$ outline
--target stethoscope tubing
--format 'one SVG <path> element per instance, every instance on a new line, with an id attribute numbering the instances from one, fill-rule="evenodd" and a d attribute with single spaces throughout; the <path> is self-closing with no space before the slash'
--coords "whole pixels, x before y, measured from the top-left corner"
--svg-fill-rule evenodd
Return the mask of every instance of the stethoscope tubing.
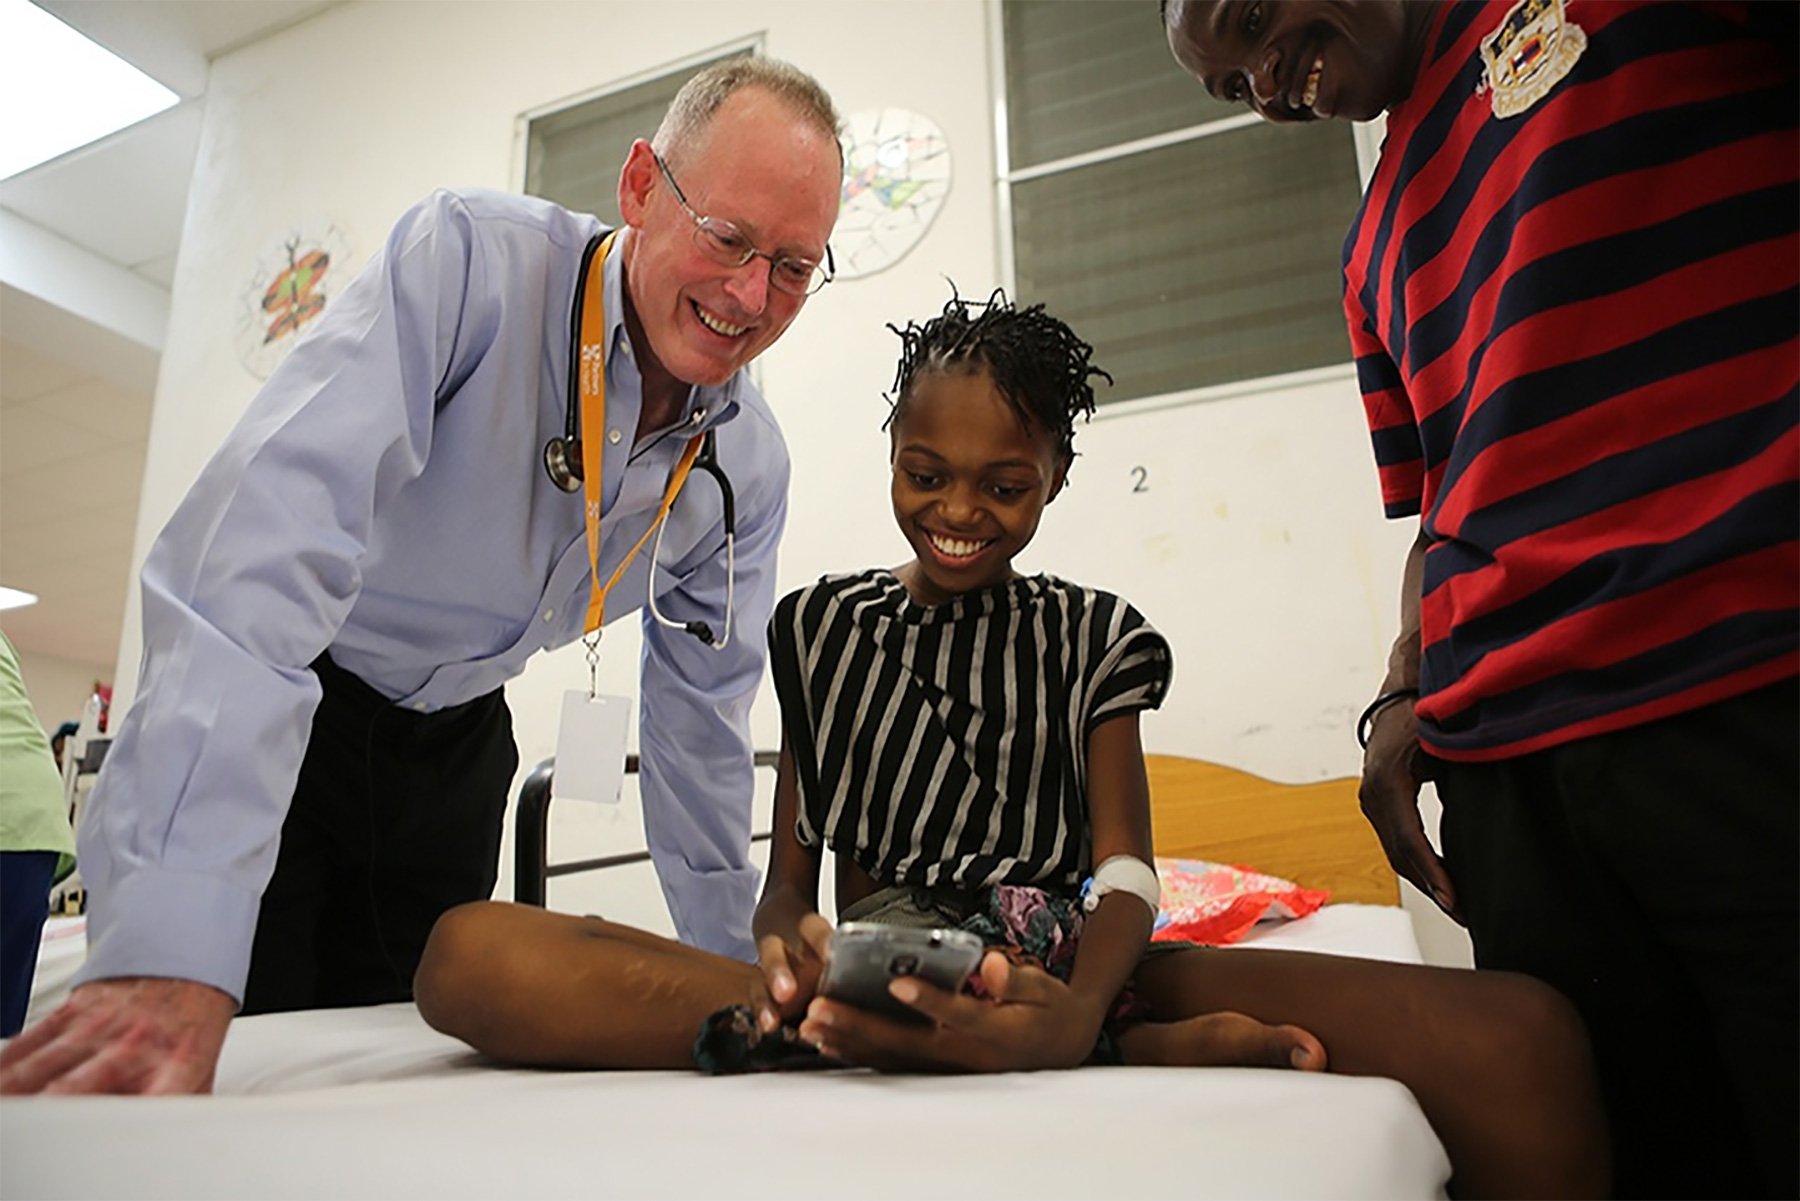
<path id="1" fill-rule="evenodd" d="M 710 624 L 703 621 L 680 622 L 665 617 L 658 606 L 655 584 L 663 535 L 667 521 L 659 523 L 652 546 L 647 593 L 648 607 L 654 619 L 664 627 L 689 632 L 718 652 L 729 644 L 734 616 L 735 564 L 735 498 L 729 480 L 717 458 L 716 431 L 709 429 L 704 435 L 700 452 L 695 457 L 693 467 L 713 477 L 721 493 L 727 564 L 727 593 L 725 601 L 725 618 L 722 635 L 715 641 Z"/>
<path id="2" fill-rule="evenodd" d="M 568 356 L 569 370 L 565 401 L 565 426 L 563 435 L 549 440 L 544 449 L 545 469 L 552 483 L 564 492 L 572 493 L 579 490 L 584 480 L 581 439 L 579 428 L 579 381 L 582 319 L 584 315 L 586 283 L 593 259 L 604 241 L 604 235 L 596 234 L 590 238 L 583 251 L 576 279 L 571 315 Z"/>

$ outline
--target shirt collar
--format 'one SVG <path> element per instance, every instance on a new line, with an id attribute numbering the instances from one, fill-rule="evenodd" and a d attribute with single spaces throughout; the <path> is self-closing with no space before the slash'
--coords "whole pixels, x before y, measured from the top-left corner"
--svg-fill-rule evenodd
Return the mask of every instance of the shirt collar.
<path id="1" fill-rule="evenodd" d="M 616 239 L 612 253 L 608 254 L 604 268 L 603 289 L 607 326 L 605 334 L 610 377 L 615 362 L 626 369 L 621 376 L 631 381 L 630 397 L 620 411 L 620 425 L 629 416 L 630 428 L 635 428 L 641 403 L 641 373 L 636 363 L 625 321 L 623 248 Z M 742 394 L 747 384 L 746 370 L 740 369 L 720 386 L 692 386 L 681 420 L 686 420 L 698 409 L 704 409 L 705 415 L 696 430 L 704 430 L 733 419 L 739 411 Z"/>

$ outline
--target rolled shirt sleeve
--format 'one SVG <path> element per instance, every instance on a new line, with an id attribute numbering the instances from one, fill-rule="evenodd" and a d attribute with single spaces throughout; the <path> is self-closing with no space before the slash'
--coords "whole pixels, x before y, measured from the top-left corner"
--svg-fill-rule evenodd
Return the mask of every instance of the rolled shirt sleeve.
<path id="1" fill-rule="evenodd" d="M 646 609 L 643 616 L 640 773 L 647 841 L 680 940 L 735 959 L 755 960 L 750 924 L 759 878 L 748 857 L 754 781 L 750 712 L 766 664 L 766 629 L 775 599 L 777 551 L 786 520 L 790 462 L 779 432 L 766 410 L 757 406 L 719 427 L 719 459 L 733 485 L 737 512 L 734 609 L 728 646 L 718 651 L 690 634 L 661 626 Z M 716 536 L 696 545 L 693 568 L 658 576 L 659 605 L 669 619 L 710 621 L 716 631 L 726 607 L 727 563 Z M 686 491 L 710 492 L 714 482 L 696 471 Z"/>

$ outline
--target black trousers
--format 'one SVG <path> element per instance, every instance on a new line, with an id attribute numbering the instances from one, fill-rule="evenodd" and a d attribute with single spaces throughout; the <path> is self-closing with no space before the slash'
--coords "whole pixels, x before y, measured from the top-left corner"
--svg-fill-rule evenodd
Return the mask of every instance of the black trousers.
<path id="1" fill-rule="evenodd" d="M 1445 856 L 1481 967 L 1524 971 L 1554 985 L 1572 1000 L 1587 1022 L 1614 1133 L 1616 1193 L 1622 1197 L 1795 1197 L 1800 1153 L 1800 925 L 1795 917 L 1800 890 L 1800 688 L 1792 680 L 1671 718 L 1493 764 L 1436 762 Z"/>
<path id="2" fill-rule="evenodd" d="M 0 1038 L 10 1038 L 20 1033 L 27 1015 L 43 929 L 48 916 L 50 894 L 60 856 L 56 851 L 31 850 L 27 851 L 0 851 Z"/>
<path id="3" fill-rule="evenodd" d="M 425 715 L 401 708 L 323 656 L 312 666 L 324 688 L 289 813 L 283 824 L 276 868 L 261 903 L 243 1012 L 249 1014 L 297 1009 L 351 1006 L 411 999 L 413 975 L 435 919 L 456 904 L 489 897 L 494 887 L 507 794 L 518 763 L 509 713 L 501 689 L 453 709 Z"/>

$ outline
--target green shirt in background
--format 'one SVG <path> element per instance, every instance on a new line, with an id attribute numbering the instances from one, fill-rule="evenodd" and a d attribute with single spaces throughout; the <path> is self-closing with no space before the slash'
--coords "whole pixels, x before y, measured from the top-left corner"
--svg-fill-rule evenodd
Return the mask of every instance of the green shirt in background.
<path id="1" fill-rule="evenodd" d="M 64 806 L 62 783 L 46 733 L 39 723 L 27 694 L 15 647 L 0 632 L 0 852 L 29 851 L 54 851 L 60 854 L 54 879 L 60 881 L 75 869 L 74 838 Z"/>

